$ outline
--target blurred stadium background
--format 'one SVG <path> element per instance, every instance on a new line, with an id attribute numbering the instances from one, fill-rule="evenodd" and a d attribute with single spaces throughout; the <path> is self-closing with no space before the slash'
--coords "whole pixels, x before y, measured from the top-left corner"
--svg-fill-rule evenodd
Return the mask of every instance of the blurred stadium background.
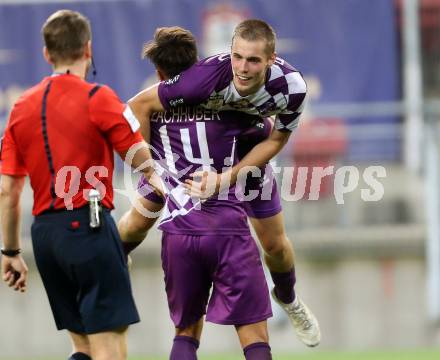
<path id="1" fill-rule="evenodd" d="M 284 199 L 284 210 L 289 235 L 295 246 L 297 261 L 297 290 L 319 317 L 323 340 L 318 349 L 308 350 L 296 339 L 286 318 L 274 307 L 274 317 L 270 321 L 271 343 L 276 359 L 440 359 L 440 214 L 439 142 L 440 88 L 440 0 L 235 0 L 138 0 L 64 1 L 0 0 L 0 131 L 4 128 L 12 105 L 23 90 L 51 72 L 41 55 L 41 25 L 50 13 L 61 8 L 79 10 L 92 20 L 94 56 L 98 72 L 96 81 L 110 84 L 124 101 L 156 79 L 152 66 L 139 58 L 142 44 L 151 37 L 156 27 L 178 25 L 188 28 L 197 36 L 201 57 L 227 50 L 234 26 L 245 17 L 259 17 L 273 25 L 278 34 L 277 53 L 302 71 L 308 82 L 309 98 L 301 126 L 276 162 L 283 166 L 331 166 L 341 174 L 352 165 L 358 169 L 360 182 L 351 187 L 349 173 L 338 186 L 334 176 L 326 176 L 321 183 L 318 199 L 309 199 L 310 183 L 306 184 L 302 200 Z M 4 284 L 0 285 L 0 359 L 46 359 L 65 358 L 70 346 L 65 335 L 56 332 L 41 282 L 33 265 L 31 244 L 29 240 L 32 198 L 28 187 L 23 200 L 23 232 L 25 254 L 31 267 L 28 294 L 13 293 Z M 142 322 L 132 327 L 129 334 L 129 353 L 146 359 L 165 359 L 172 340 L 173 330 L 168 314 L 159 259 L 160 234 L 156 229 L 134 255 L 133 283 Z M 240 359 L 240 348 L 233 328 L 208 325 L 202 338 L 201 359 Z M 374 201 L 362 201 L 362 193 L 371 189 L 362 174 L 370 166 L 383 166 L 387 176 L 377 180 L 383 185 L 383 197 Z M 116 195 L 116 219 L 131 205 L 125 196 Z M 347 190 L 342 199 L 335 197 L 335 185 Z M 115 178 L 116 188 L 125 188 L 120 171 Z M 279 183 L 298 196 L 298 185 Z"/>

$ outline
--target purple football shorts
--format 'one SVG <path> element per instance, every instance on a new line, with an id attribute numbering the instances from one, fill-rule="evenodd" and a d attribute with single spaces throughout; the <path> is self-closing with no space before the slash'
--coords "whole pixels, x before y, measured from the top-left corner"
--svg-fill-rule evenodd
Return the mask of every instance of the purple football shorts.
<path id="1" fill-rule="evenodd" d="M 265 320 L 272 316 L 268 288 L 263 271 L 259 251 L 252 236 L 234 235 L 199 236 L 164 233 L 162 239 L 162 265 L 164 270 L 166 289 L 171 318 L 177 328 L 185 328 L 195 323 L 206 313 L 206 320 L 214 323 L 232 325 L 239 325 L 250 324 Z M 210 296 L 211 285 L 213 290 Z"/>

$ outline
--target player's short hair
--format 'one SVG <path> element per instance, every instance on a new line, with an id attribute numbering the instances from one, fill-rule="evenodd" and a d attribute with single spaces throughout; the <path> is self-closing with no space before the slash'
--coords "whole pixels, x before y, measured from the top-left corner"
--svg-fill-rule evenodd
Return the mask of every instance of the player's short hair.
<path id="1" fill-rule="evenodd" d="M 198 54 L 195 36 L 190 31 L 180 27 L 174 26 L 172 27 L 165 27 L 157 28 L 154 34 L 154 38 L 150 41 L 144 44 L 142 54 L 142 58 L 147 58 L 160 70 L 168 77 L 173 77 L 185 70 L 198 61 Z"/>
<path id="2" fill-rule="evenodd" d="M 50 15 L 42 27 L 42 33 L 44 41 L 52 62 L 57 63 L 73 62 L 81 58 L 84 53 L 84 48 L 89 40 L 91 40 L 91 28 L 89 20 L 85 16 L 78 12 L 70 10 L 60 10 Z"/>
<path id="3" fill-rule="evenodd" d="M 233 34 L 232 41 L 235 37 L 239 37 L 245 40 L 250 41 L 262 40 L 266 42 L 266 52 L 268 56 L 271 56 L 275 51 L 276 33 L 270 25 L 264 21 L 259 19 L 247 19 L 238 24 L 235 29 Z"/>

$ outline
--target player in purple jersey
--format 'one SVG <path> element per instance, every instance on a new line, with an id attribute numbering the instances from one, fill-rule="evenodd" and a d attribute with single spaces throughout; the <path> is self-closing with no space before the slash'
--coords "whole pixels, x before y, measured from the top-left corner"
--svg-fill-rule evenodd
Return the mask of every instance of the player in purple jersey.
<path id="1" fill-rule="evenodd" d="M 148 139 L 149 133 L 149 119 L 152 112 L 162 111 L 178 105 L 200 103 L 207 108 L 219 110 L 234 109 L 238 111 L 262 116 L 275 115 L 275 127 L 268 138 L 256 145 L 240 162 L 221 174 L 216 175 L 215 190 L 218 191 L 222 179 L 230 178 L 231 183 L 235 182 L 240 171 L 246 166 L 262 166 L 278 153 L 287 141 L 291 132 L 297 125 L 299 116 L 301 112 L 306 91 L 305 83 L 300 73 L 283 60 L 275 57 L 275 34 L 270 26 L 259 20 L 246 20 L 237 26 L 234 33 L 232 45 L 232 55 L 222 54 L 205 59 L 168 81 L 152 87 L 140 93 L 128 102 L 136 115 L 141 121 Z M 251 219 L 265 252 L 265 260 L 270 270 L 275 287 L 271 294 L 287 313 L 300 339 L 308 346 L 315 346 L 319 344 L 320 338 L 319 324 L 313 314 L 296 295 L 294 290 L 295 276 L 293 249 L 285 233 L 282 212 Z M 202 182 L 210 177 L 201 177 L 203 181 L 199 184 L 187 179 L 188 185 L 196 195 L 204 196 L 203 190 L 208 189 L 207 194 L 212 193 L 209 184 Z M 194 175 L 200 176 L 200 171 Z"/>
<path id="2" fill-rule="evenodd" d="M 162 246 L 162 265 L 164 270 L 167 295 L 171 318 L 177 328 L 170 359 L 196 359 L 196 353 L 203 325 L 203 317 L 206 310 L 206 319 L 214 323 L 235 325 L 246 359 L 261 360 L 271 359 L 266 320 L 271 314 L 269 295 L 258 250 L 250 232 L 242 202 L 236 198 L 234 186 L 219 197 L 200 204 L 200 199 L 191 199 L 184 191 L 183 182 L 198 166 L 211 167 L 220 171 L 226 166 L 231 166 L 235 160 L 236 144 L 242 136 L 264 135 L 270 131 L 270 122 L 251 115 L 238 118 L 236 112 L 228 111 L 219 112 L 197 106 L 183 106 L 168 112 L 154 114 L 151 120 L 151 143 L 153 156 L 157 163 L 158 171 L 164 174 L 166 200 L 159 227 L 163 231 Z M 179 28 L 163 28 L 156 32 L 155 40 L 146 47 L 145 54 L 156 64 L 161 80 L 174 75 L 172 66 L 161 61 L 164 57 L 174 59 L 189 58 L 187 67 L 194 62 L 193 57 L 186 54 L 178 57 L 179 49 L 188 50 L 185 46 L 189 41 L 190 54 L 198 54 L 191 33 Z M 161 200 L 150 191 L 143 199 L 160 204 Z M 120 220 L 120 229 L 124 236 L 134 232 L 130 226 L 124 230 L 124 221 Z M 124 217 L 128 226 L 133 216 Z M 144 218 L 144 225 L 149 224 L 148 218 Z M 141 191 L 149 187 L 144 183 Z M 211 285 L 214 289 L 209 296 Z"/>

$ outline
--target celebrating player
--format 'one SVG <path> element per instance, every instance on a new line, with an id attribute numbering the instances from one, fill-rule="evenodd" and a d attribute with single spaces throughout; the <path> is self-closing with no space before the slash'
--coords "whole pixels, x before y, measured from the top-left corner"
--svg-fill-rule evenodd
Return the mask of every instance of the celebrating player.
<path id="1" fill-rule="evenodd" d="M 242 202 L 236 199 L 234 187 L 223 194 L 223 200 L 212 199 L 200 204 L 200 200 L 192 199 L 185 193 L 183 183 L 189 173 L 201 166 L 210 166 L 220 171 L 225 164 L 233 164 L 235 156 L 235 143 L 243 136 L 252 136 L 270 132 L 270 123 L 258 117 L 247 115 L 238 118 L 235 112 L 219 112 L 197 106 L 182 106 L 174 111 L 154 114 L 151 124 L 151 143 L 153 155 L 162 173 L 166 187 L 166 201 L 159 228 L 163 231 L 162 244 L 162 265 L 164 270 L 167 295 L 171 317 L 177 330 L 170 356 L 170 360 L 195 359 L 202 330 L 205 311 L 207 320 L 218 324 L 235 325 L 246 359 L 271 359 L 266 320 L 271 314 L 269 294 L 256 244 L 251 236 Z M 191 33 L 181 28 L 163 28 L 157 30 L 154 40 L 145 47 L 145 54 L 156 66 L 161 80 L 168 79 L 197 60 L 196 44 Z M 137 211 L 133 209 L 118 223 L 122 234 L 129 237 L 133 230 L 132 222 L 137 219 L 146 225 L 151 221 L 139 214 L 133 219 Z M 154 193 L 149 192 L 142 200 L 146 205 L 150 202 L 163 206 Z M 149 188 L 145 180 L 140 192 Z M 210 296 L 211 285 L 213 290 Z"/>
<path id="2" fill-rule="evenodd" d="M 265 260 L 270 270 L 275 286 L 272 295 L 287 312 L 301 340 L 309 346 L 316 346 L 320 339 L 319 325 L 314 316 L 296 295 L 294 290 L 295 276 L 292 246 L 286 235 L 275 182 L 270 200 L 263 200 L 259 197 L 252 201 L 243 203 L 265 251 Z M 178 93 L 186 95 L 186 80 L 189 72 L 196 83 L 215 92 L 203 106 L 207 108 L 215 106 L 222 108 L 235 108 L 223 98 L 231 100 L 235 95 L 235 105 L 240 102 L 240 96 L 235 89 L 231 67 L 231 58 L 226 54 L 204 60 L 176 77 L 174 72 L 169 74 L 172 80 L 161 83 L 158 89 L 165 88 L 164 92 L 171 92 L 176 87 Z M 252 37 L 248 42 L 241 38 L 240 41 L 255 47 L 248 61 L 257 64 L 264 63 L 260 72 L 264 73 L 263 80 L 272 79 L 269 86 L 264 83 L 258 92 L 266 97 L 271 93 L 278 99 L 281 95 L 276 92 L 282 84 L 283 92 L 294 91 L 286 84 L 287 80 L 298 81 L 296 88 L 305 90 L 305 86 L 300 75 L 287 64 L 281 65 L 272 64 L 267 58 L 265 45 L 269 46 L 273 41 L 266 41 L 267 24 L 252 20 L 237 26 L 236 36 Z M 283 124 L 290 128 L 295 127 L 305 93 L 288 95 L 287 99 L 296 99 L 297 103 L 285 109 L 274 109 L 280 112 L 277 120 L 278 124 L 269 141 L 264 142 L 273 150 L 273 144 L 282 139 L 281 143 L 285 142 L 290 132 L 283 129 Z M 154 220 L 146 219 L 134 208 L 120 220 L 119 227 L 123 241 L 134 241 L 127 247 L 134 247 L 137 241 L 141 241 Z M 141 119 L 149 116 L 154 109 L 163 109 L 160 101 L 157 97 L 158 88 L 157 86 L 141 93 L 131 100 L 130 104 Z M 253 138 L 251 142 L 242 140 L 237 143 L 238 152 L 242 157 L 256 142 L 266 138 L 260 135 L 259 139 Z M 162 206 L 157 202 L 141 198 L 142 206 L 156 212 Z M 159 70 L 169 64 L 152 54 L 147 54 Z M 169 62 L 182 56 L 167 56 L 172 50 L 165 51 L 165 45 L 161 41 L 163 58 Z M 194 100 L 203 99 L 202 90 L 191 87 L 196 92 Z M 232 53 L 240 56 L 239 51 L 247 46 L 242 45 Z M 243 113 L 235 112 L 235 116 L 238 120 L 243 117 Z M 213 82 L 213 84 L 198 83 L 200 79 Z M 217 148 L 213 142 L 208 142 L 209 149 Z M 256 112 L 256 110 L 248 107 L 245 112 Z M 269 28 L 269 38 L 274 36 L 273 31 Z M 293 118 L 293 125 L 286 121 Z M 252 94 L 247 99 L 251 98 L 258 102 Z M 249 31 L 257 33 L 249 36 Z M 277 59 L 278 63 L 284 62 Z"/>

